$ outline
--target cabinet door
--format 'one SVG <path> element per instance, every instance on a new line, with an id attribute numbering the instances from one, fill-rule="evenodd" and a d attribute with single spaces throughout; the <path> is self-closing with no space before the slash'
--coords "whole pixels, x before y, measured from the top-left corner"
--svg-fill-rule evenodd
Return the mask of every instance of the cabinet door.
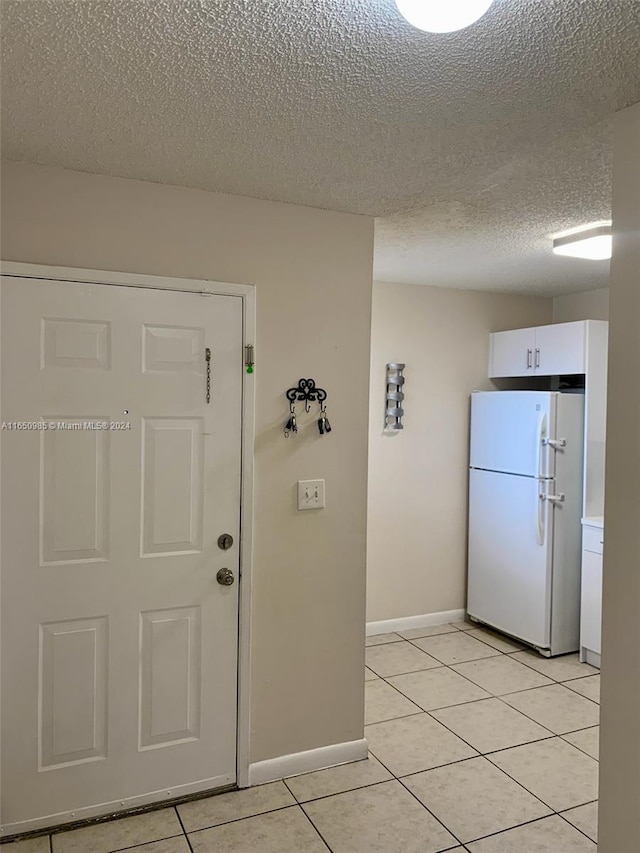
<path id="1" fill-rule="evenodd" d="M 586 325 L 584 321 L 543 326 L 535 328 L 535 353 L 534 362 L 536 375 L 585 374 L 585 344 L 586 336 L 585 331 Z"/>
<path id="2" fill-rule="evenodd" d="M 581 621 L 581 646 L 596 653 L 601 654 L 601 621 L 602 599 L 602 555 L 589 551 L 582 551 Z"/>
<path id="3" fill-rule="evenodd" d="M 535 343 L 535 328 L 529 328 L 493 333 L 490 337 L 490 352 L 489 377 L 516 377 L 530 375 L 534 373 L 533 362 Z"/>

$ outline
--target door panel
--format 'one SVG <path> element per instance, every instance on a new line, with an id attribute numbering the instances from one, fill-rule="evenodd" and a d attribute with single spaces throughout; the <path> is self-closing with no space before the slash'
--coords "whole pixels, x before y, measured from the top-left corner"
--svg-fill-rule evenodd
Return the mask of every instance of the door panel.
<path id="1" fill-rule="evenodd" d="M 533 374 L 533 356 L 535 344 L 535 328 L 526 328 L 493 333 L 490 339 L 490 354 L 489 377 L 519 377 Z"/>
<path id="2" fill-rule="evenodd" d="M 581 613 L 581 631 L 580 642 L 581 646 L 597 654 L 601 653 L 602 587 L 602 572 L 603 560 L 602 555 L 584 549 L 582 553 Z"/>
<path id="3" fill-rule="evenodd" d="M 478 470 L 470 470 L 468 603 L 467 608 L 470 615 L 500 630 L 540 647 L 550 647 L 551 553 L 553 515 L 548 501 L 540 500 L 541 490 L 553 488 L 553 481 L 540 481 L 530 478 Z"/>
<path id="4" fill-rule="evenodd" d="M 471 395 L 471 424 L 470 463 L 471 467 L 533 477 L 553 477 L 554 456 L 542 442 L 544 438 L 555 435 L 556 401 L 554 394 L 547 392 L 521 391 L 477 392 Z"/>
<path id="5" fill-rule="evenodd" d="M 106 757 L 107 666 L 107 621 L 105 617 L 94 619 L 82 619 L 66 622 L 41 625 L 40 657 L 39 661 L 41 710 L 40 721 L 40 770 L 75 762 L 79 763 Z"/>
<path id="6" fill-rule="evenodd" d="M 560 375 L 581 374 L 585 373 L 586 355 L 586 324 L 582 321 L 542 326 L 535 329 L 536 363 L 535 374 L 540 375 Z"/>
<path id="7" fill-rule="evenodd" d="M 80 429 L 85 422 L 105 422 L 109 417 L 103 415 L 86 415 L 81 418 L 66 416 L 63 421 L 73 428 L 68 430 L 49 430 L 40 433 L 41 478 L 40 511 L 41 565 L 56 565 L 107 559 L 109 548 L 109 444 L 107 431 Z M 57 423 L 59 416 L 45 415 L 47 424 Z"/>
<path id="8" fill-rule="evenodd" d="M 148 748 L 199 737 L 200 723 L 201 668 L 199 659 L 201 642 L 200 607 L 188 607 L 174 610 L 141 613 L 140 658 L 140 749 Z"/>
<path id="9" fill-rule="evenodd" d="M 41 427 L 2 430 L 3 472 L 2 813 L 5 833 L 16 832 L 46 816 L 49 825 L 168 796 L 228 784 L 235 780 L 238 584 L 224 588 L 215 581 L 219 567 L 239 571 L 240 464 L 242 381 L 242 299 L 125 287 L 4 278 L 2 288 L 3 420 Z M 205 347 L 211 348 L 211 402 L 207 405 Z M 217 548 L 217 537 L 230 532 L 236 544 L 226 553 Z"/>
<path id="10" fill-rule="evenodd" d="M 202 550 L 202 524 L 204 495 L 203 468 L 203 443 L 204 423 L 202 419 L 172 418 L 144 418 L 143 422 L 142 519 L 142 555 L 167 555 L 173 553 L 196 553 Z"/>

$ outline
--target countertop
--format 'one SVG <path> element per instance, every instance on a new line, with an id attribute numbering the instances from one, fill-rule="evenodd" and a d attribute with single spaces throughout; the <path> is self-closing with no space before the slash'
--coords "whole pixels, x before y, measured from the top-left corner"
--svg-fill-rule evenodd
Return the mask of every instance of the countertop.
<path id="1" fill-rule="evenodd" d="M 603 516 L 594 516 L 590 517 L 582 517 L 582 524 L 586 526 L 590 526 L 599 528 L 603 530 Z"/>

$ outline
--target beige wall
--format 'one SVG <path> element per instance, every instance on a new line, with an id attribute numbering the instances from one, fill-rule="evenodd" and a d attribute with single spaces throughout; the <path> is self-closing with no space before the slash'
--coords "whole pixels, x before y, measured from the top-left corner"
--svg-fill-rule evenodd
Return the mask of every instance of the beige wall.
<path id="1" fill-rule="evenodd" d="M 553 299 L 553 322 L 558 323 L 590 319 L 595 320 L 609 320 L 609 287 L 559 296 Z"/>
<path id="2" fill-rule="evenodd" d="M 2 248 L 6 260 L 256 284 L 257 293 L 256 385 L 257 389 L 256 468 L 251 760 L 255 761 L 363 737 L 363 693 L 368 390 L 373 222 L 370 218 L 154 184 L 27 165 L 6 164 L 3 171 Z M 313 376 L 328 392 L 328 410 L 334 430 L 321 440 L 315 426 L 286 441 L 281 431 L 287 409 L 283 392 L 302 376 Z M 296 513 L 293 484 L 307 478 L 326 478 L 327 506 L 324 511 Z"/>
<path id="3" fill-rule="evenodd" d="M 604 853 L 636 853 L 640 848 L 640 383 L 640 103 L 617 114 L 615 124 L 613 216 L 614 248 L 611 270 L 611 299 L 608 401 L 603 599 L 602 677 L 599 852 Z"/>
<path id="4" fill-rule="evenodd" d="M 469 398 L 471 390 L 492 388 L 487 376 L 490 332 L 551 323 L 552 299 L 374 282 L 372 334 L 369 455 L 369 484 L 367 566 L 367 622 L 456 609 L 465 607 Z M 386 362 L 406 362 L 404 431 L 393 434 L 383 434 Z"/>

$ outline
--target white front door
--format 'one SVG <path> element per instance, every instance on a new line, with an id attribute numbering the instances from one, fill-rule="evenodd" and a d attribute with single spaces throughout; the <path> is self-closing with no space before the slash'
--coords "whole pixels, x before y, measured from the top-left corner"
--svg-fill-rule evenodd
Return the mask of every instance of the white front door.
<path id="1" fill-rule="evenodd" d="M 2 289 L 2 813 L 4 834 L 85 817 L 226 784 L 235 782 L 242 377 L 242 298 L 130 287 L 4 278 Z M 216 575 L 223 567 L 232 571 L 235 583 L 221 586 Z M 218 546 L 221 533 L 234 538 L 228 551 Z"/>

